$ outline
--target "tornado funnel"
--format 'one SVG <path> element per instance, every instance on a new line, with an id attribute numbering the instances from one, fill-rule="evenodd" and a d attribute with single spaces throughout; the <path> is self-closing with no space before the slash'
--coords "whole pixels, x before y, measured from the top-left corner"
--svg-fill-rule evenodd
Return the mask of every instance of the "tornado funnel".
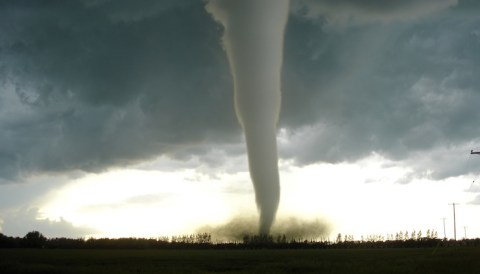
<path id="1" fill-rule="evenodd" d="M 244 131 L 246 141 L 250 174 L 255 192 L 256 202 L 260 217 L 259 224 L 260 234 L 268 234 L 271 226 L 274 221 L 279 203 L 280 190 L 276 136 L 276 127 L 279 115 L 281 103 L 281 76 L 283 49 L 284 31 L 288 16 L 288 0 L 211 0 L 207 5 L 207 9 L 217 21 L 221 22 L 224 28 L 223 44 L 227 54 L 234 83 L 234 104 L 237 117 Z"/>

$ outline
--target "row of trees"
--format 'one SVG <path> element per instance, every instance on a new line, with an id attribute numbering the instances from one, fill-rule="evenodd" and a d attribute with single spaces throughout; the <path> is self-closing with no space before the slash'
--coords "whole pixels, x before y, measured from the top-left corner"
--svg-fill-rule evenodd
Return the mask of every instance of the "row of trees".
<path id="1" fill-rule="evenodd" d="M 76 239 L 64 238 L 47 238 L 37 231 L 33 231 L 26 234 L 23 238 L 19 237 L 9 237 L 1 233 L 0 234 L 0 248 L 105 248 L 109 249 L 122 248 L 130 248 L 134 249 L 143 248 L 153 248 L 174 247 L 191 246 L 204 247 L 212 245 L 211 240 L 211 235 L 206 233 L 168 237 L 150 238 L 118 238 L 114 239 L 106 238 L 92 238 L 86 239 L 80 238 Z"/>
<path id="2" fill-rule="evenodd" d="M 170 248 L 174 249 L 183 248 L 210 248 L 214 249 L 228 248 L 232 249 L 255 248 L 383 248 L 416 247 L 463 246 L 480 246 L 480 239 L 465 239 L 460 241 L 456 241 L 436 238 L 436 233 L 426 233 L 430 236 L 420 237 L 422 233 L 408 233 L 410 237 L 394 238 L 387 236 L 387 240 L 379 235 L 371 235 L 356 242 L 351 234 L 344 237 L 340 234 L 338 234 L 336 241 L 320 240 L 287 239 L 286 235 L 279 235 L 275 237 L 271 235 L 245 235 L 242 242 L 229 242 L 213 243 L 211 235 L 206 233 L 169 237 L 151 238 L 120 238 L 116 239 L 102 238 L 98 239 L 92 238 L 87 239 L 51 238 L 47 238 L 37 231 L 33 231 L 26 234 L 23 238 L 19 237 L 9 237 L 0 233 L 0 248 L 57 248 L 80 249 L 165 249 Z"/>
<path id="3" fill-rule="evenodd" d="M 387 241 L 407 241 L 411 240 L 416 241 L 423 241 L 433 239 L 438 239 L 438 233 L 434 230 L 428 229 L 426 233 L 427 234 L 423 234 L 421 230 L 418 231 L 414 230 L 411 232 L 405 231 L 401 231 L 395 234 L 389 234 L 385 237 L 384 235 L 378 234 L 373 234 L 366 236 L 361 236 L 360 242 L 377 242 L 382 241 L 380 242 Z M 335 243 L 348 242 L 354 242 L 355 240 L 353 235 L 345 235 L 343 238 L 340 232 L 336 239 Z"/>

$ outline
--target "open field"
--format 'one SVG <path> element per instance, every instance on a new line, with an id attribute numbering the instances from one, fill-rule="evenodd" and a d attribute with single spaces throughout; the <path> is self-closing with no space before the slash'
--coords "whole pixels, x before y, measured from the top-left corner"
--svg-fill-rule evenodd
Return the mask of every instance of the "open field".
<path id="1" fill-rule="evenodd" d="M 49 249 L 0 249 L 0 273 L 217 273 L 221 272 L 230 273 L 381 273 L 480 273 L 480 248 L 476 247 L 451 248 L 420 248 L 372 249 L 320 249 L 306 250 L 302 249 L 292 250 L 259 249 L 255 250 L 248 249 L 244 250 L 71 250 Z"/>

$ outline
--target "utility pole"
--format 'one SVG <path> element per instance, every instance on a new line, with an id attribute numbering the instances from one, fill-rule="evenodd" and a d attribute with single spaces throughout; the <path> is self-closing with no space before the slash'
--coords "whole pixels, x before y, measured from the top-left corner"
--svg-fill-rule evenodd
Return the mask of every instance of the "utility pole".
<path id="1" fill-rule="evenodd" d="M 444 235 L 444 239 L 446 239 L 446 231 L 445 222 L 446 218 L 445 217 L 441 218 L 443 219 L 443 225 Z"/>
<path id="2" fill-rule="evenodd" d="M 451 203 L 453 204 L 448 204 L 453 206 L 453 210 L 454 226 L 454 238 L 456 242 L 456 224 L 455 209 L 455 205 L 459 205 L 456 203 Z"/>

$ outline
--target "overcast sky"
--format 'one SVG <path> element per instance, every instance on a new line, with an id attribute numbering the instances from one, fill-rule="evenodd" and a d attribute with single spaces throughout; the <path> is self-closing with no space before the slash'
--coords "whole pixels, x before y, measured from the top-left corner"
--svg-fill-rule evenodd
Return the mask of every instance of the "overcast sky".
<path id="1" fill-rule="evenodd" d="M 64 215 L 55 221 L 41 216 L 42 206 L 52 199 L 52 193 L 79 181 L 126 169 L 178 174 L 186 170 L 194 170 L 194 181 L 207 181 L 239 174 L 248 179 L 243 137 L 233 109 L 233 84 L 226 55 L 221 45 L 222 27 L 205 11 L 205 2 L 198 0 L 145 1 L 111 0 L 53 1 L 0 0 L 0 231 L 11 235 L 23 233 L 27 226 L 46 231 L 50 234 L 85 235 L 94 230 L 94 224 L 77 226 Z M 357 179 L 356 186 L 367 185 L 373 181 L 394 187 L 427 181 L 431 190 L 450 182 L 469 186 L 462 190 L 470 199 L 457 202 L 467 205 L 480 204 L 480 188 L 470 185 L 480 171 L 480 160 L 469 156 L 470 150 L 480 148 L 480 2 L 472 0 L 366 1 L 292 0 L 285 36 L 282 87 L 282 107 L 279 124 L 279 150 L 283 171 L 306 170 L 314 166 L 344 167 L 364 166 L 366 162 L 378 163 L 378 170 L 397 168 L 403 170 L 399 176 Z M 221 188 L 240 195 L 254 195 L 237 182 Z M 248 207 L 254 208 L 253 200 L 248 200 Z"/>

